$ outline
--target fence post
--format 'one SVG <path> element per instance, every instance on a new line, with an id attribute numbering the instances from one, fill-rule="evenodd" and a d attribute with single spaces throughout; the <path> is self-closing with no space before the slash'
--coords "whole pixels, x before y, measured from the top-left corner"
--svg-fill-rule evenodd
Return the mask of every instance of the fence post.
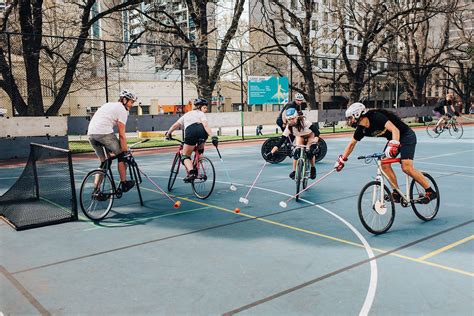
<path id="1" fill-rule="evenodd" d="M 12 88 L 13 84 L 13 76 L 12 65 L 11 52 L 11 48 L 10 33 L 7 33 L 7 40 L 8 52 L 9 72 L 9 80 L 11 91 L 10 90 L 11 95 L 12 107 L 12 117 L 15 117 L 15 110 L 16 94 L 14 93 Z"/>
<path id="2" fill-rule="evenodd" d="M 184 114 L 184 76 L 183 67 L 184 61 L 183 63 L 184 57 L 183 48 L 184 47 L 180 46 L 180 75 L 181 81 L 180 79 L 181 97 L 181 102 L 182 106 L 181 109 L 183 116 Z M 185 136 L 185 132 L 183 127 L 182 132 L 182 138 L 184 141 Z"/>
<path id="3" fill-rule="evenodd" d="M 109 102 L 108 85 L 108 75 L 107 58 L 107 54 L 106 41 L 103 41 L 103 48 L 104 66 L 105 85 L 105 88 L 106 102 Z"/>
<path id="4" fill-rule="evenodd" d="M 243 114 L 244 106 L 243 85 L 243 54 L 241 50 L 240 53 L 240 65 L 241 83 L 241 122 L 242 136 L 242 140 L 244 140 L 244 112 Z"/>
<path id="5" fill-rule="evenodd" d="M 293 91 L 293 61 L 294 60 L 290 59 L 290 93 L 288 97 L 288 101 L 292 99 Z"/>
<path id="6" fill-rule="evenodd" d="M 333 72 L 333 81 L 332 85 L 333 87 L 333 102 L 335 102 L 336 90 L 336 59 L 334 59 L 332 60 Z"/>

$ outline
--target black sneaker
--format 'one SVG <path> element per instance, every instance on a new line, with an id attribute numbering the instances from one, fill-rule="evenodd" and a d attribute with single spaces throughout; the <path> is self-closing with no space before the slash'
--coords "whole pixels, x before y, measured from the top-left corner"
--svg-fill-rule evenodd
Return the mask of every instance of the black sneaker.
<path id="1" fill-rule="evenodd" d="M 197 174 L 196 170 L 195 169 L 191 169 L 193 170 L 190 170 L 186 177 L 182 180 L 186 183 L 189 183 L 193 181 L 196 178 Z"/>
<path id="2" fill-rule="evenodd" d="M 289 175 L 289 176 L 293 181 L 295 178 L 295 171 L 292 171 Z"/>
<path id="3" fill-rule="evenodd" d="M 430 202 L 438 197 L 436 192 L 432 191 L 426 191 L 425 194 L 425 196 L 420 199 L 419 202 L 419 203 L 424 204 L 429 204 Z"/>
<path id="4" fill-rule="evenodd" d="M 122 192 L 127 192 L 134 187 L 135 183 L 135 182 L 131 180 L 127 180 L 120 183 Z"/>
<path id="5" fill-rule="evenodd" d="M 316 169 L 315 167 L 311 167 L 310 172 L 310 179 L 313 179 L 313 181 L 316 177 Z"/>
<path id="6" fill-rule="evenodd" d="M 399 193 L 395 191 L 394 190 L 391 194 L 392 198 L 395 204 L 396 203 L 400 203 L 401 199 L 401 197 Z"/>

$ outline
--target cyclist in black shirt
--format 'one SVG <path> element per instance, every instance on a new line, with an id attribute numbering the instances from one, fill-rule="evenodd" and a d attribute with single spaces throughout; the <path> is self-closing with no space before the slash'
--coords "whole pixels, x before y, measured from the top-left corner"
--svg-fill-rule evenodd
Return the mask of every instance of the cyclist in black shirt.
<path id="1" fill-rule="evenodd" d="M 448 92 L 445 99 L 440 101 L 437 105 L 433 110 L 433 112 L 436 116 L 438 118 L 438 122 L 434 128 L 434 130 L 437 130 L 440 126 L 444 127 L 448 119 L 454 115 L 459 116 L 459 112 L 456 111 L 454 104 L 454 98 L 453 94 L 449 93 Z"/>
<path id="2" fill-rule="evenodd" d="M 343 152 L 337 159 L 335 166 L 337 171 L 341 171 L 344 165 L 355 146 L 364 136 L 371 137 L 385 137 L 388 141 L 384 151 L 387 158 L 394 158 L 400 153 L 402 171 L 410 176 L 425 189 L 425 196 L 421 202 L 428 203 L 432 200 L 437 198 L 437 194 L 430 186 L 424 175 L 413 167 L 413 162 L 416 144 L 417 143 L 416 134 L 394 113 L 386 110 L 376 109 L 367 111 L 365 107 L 362 103 L 353 103 L 346 111 L 346 119 L 349 126 L 356 128 L 352 139 Z M 398 184 L 396 176 L 390 164 L 383 164 L 382 168 L 392 182 L 398 189 Z M 393 200 L 398 203 L 400 202 L 400 195 L 395 190 L 392 193 Z"/>

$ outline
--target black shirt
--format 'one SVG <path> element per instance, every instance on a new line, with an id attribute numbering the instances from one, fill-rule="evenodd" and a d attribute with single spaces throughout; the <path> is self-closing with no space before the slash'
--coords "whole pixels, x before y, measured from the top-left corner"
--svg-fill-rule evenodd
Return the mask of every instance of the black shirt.
<path id="1" fill-rule="evenodd" d="M 390 121 L 400 130 L 400 136 L 411 129 L 400 119 L 394 115 L 390 118 L 385 114 L 375 110 L 372 110 L 363 115 L 363 117 L 367 117 L 369 121 L 369 126 L 368 128 L 358 125 L 354 133 L 354 139 L 360 141 L 364 136 L 371 137 L 384 137 L 388 140 L 392 140 L 392 133 L 385 127 L 386 121 Z"/>

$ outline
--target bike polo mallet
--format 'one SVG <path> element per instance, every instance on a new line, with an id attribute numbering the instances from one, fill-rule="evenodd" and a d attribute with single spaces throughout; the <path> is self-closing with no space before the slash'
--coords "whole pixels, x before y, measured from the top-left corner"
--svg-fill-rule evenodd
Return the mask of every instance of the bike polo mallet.
<path id="1" fill-rule="evenodd" d="M 247 205 L 249 201 L 247 199 L 250 193 L 261 174 L 263 170 L 267 163 L 266 161 L 265 161 L 262 167 L 257 175 L 245 197 L 241 197 L 239 198 L 239 202 Z M 234 211 L 239 214 L 240 210 L 241 209 L 237 208 Z"/>
<path id="2" fill-rule="evenodd" d="M 217 146 L 215 146 L 215 148 L 217 152 L 224 169 L 226 175 L 228 180 L 229 183 L 230 181 L 230 190 L 233 191 L 237 191 L 237 187 L 234 185 L 231 179 L 227 168 L 223 160 L 219 150 Z"/>
<path id="3" fill-rule="evenodd" d="M 173 208 L 177 209 L 180 208 L 181 204 L 181 201 L 176 201 L 171 198 L 164 190 L 149 177 L 142 171 L 139 168 L 140 173 L 144 175 L 150 182 L 164 194 L 167 198 L 173 202 Z"/>
<path id="4" fill-rule="evenodd" d="M 287 203 L 293 199 L 297 196 L 310 188 L 318 183 L 331 174 L 336 171 L 336 168 L 333 168 L 332 170 L 310 185 L 296 194 L 292 196 L 285 201 L 282 201 L 279 203 L 280 207 L 285 208 L 287 207 Z"/>

